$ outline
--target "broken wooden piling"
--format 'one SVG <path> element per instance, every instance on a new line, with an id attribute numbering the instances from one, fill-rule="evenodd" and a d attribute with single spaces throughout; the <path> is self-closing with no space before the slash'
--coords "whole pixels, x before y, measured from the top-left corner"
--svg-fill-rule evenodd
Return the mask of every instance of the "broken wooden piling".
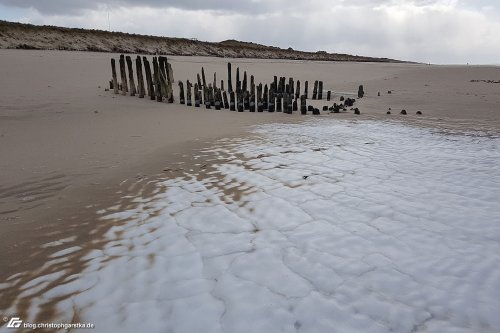
<path id="1" fill-rule="evenodd" d="M 125 65 L 125 57 L 124 55 L 120 55 L 119 64 L 120 68 L 121 82 L 122 91 L 122 95 L 126 95 L 128 91 L 128 86 L 126 74 Z"/>
<path id="2" fill-rule="evenodd" d="M 179 96 L 180 98 L 179 97 L 180 104 L 185 104 L 185 98 L 183 82 L 181 81 L 178 82 L 179 88 Z"/>
<path id="3" fill-rule="evenodd" d="M 118 85 L 117 76 L 116 72 L 115 59 L 112 58 L 111 61 L 112 74 L 112 78 L 114 94 L 118 94 Z"/>
<path id="4" fill-rule="evenodd" d="M 187 79 L 186 86 L 187 91 L 186 94 L 186 105 L 188 106 L 192 106 L 192 100 L 191 89 L 192 85 L 190 81 L 188 80 Z"/>
<path id="5" fill-rule="evenodd" d="M 138 81 L 138 90 L 139 98 L 144 98 L 145 94 L 144 81 L 143 77 L 142 64 L 140 56 L 137 56 L 136 59 L 136 70 Z"/>
<path id="6" fill-rule="evenodd" d="M 134 81 L 133 68 L 131 58 L 130 56 L 126 56 L 126 62 L 128 71 L 129 81 L 129 85 L 130 89 L 129 90 L 130 96 L 135 96 L 136 92 L 136 86 Z"/>
<path id="7" fill-rule="evenodd" d="M 228 69 L 228 91 L 230 94 L 233 90 L 232 83 L 231 64 L 229 61 L 227 65 Z"/>

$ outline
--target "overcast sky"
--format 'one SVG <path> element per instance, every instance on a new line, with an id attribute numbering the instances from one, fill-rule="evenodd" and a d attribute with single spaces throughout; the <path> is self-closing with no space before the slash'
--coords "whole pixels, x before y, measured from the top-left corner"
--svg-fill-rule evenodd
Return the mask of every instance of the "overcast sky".
<path id="1" fill-rule="evenodd" d="M 0 0 L 0 19 L 27 23 L 98 29 L 155 35 L 193 38 L 210 41 L 234 39 L 310 51 L 324 51 L 437 63 L 500 64 L 500 0 L 244 0 L 146 0 L 142 1 L 122 0 Z"/>

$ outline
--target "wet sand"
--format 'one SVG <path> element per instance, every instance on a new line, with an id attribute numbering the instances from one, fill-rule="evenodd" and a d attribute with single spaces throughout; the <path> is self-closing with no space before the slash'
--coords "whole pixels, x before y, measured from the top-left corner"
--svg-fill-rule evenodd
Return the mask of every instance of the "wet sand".
<path id="1" fill-rule="evenodd" d="M 290 116 L 278 113 L 241 113 L 190 108 L 176 104 L 167 104 L 104 92 L 110 76 L 109 60 L 112 55 L 97 53 L 9 50 L 0 50 L 0 76 L 0 168 L 2 175 L 0 182 L 0 253 L 0 282 L 15 274 L 43 266 L 45 259 L 55 252 L 73 246 L 83 246 L 91 240 L 96 240 L 105 229 L 95 232 L 99 227 L 97 211 L 102 207 L 109 207 L 127 191 L 129 184 L 153 178 L 181 157 L 221 137 L 244 136 L 250 125 L 270 122 L 296 122 L 305 118 L 296 114 Z M 308 79 L 310 96 L 314 80 L 323 80 L 325 92 L 332 89 L 335 102 L 342 95 L 354 94 L 359 84 L 364 84 L 366 97 L 356 103 L 362 113 L 360 119 L 389 119 L 427 126 L 443 127 L 465 131 L 485 131 L 494 135 L 500 132 L 500 85 L 470 80 L 494 80 L 500 77 L 499 67 L 437 66 L 402 64 L 338 63 L 269 60 L 231 59 L 234 77 L 237 66 L 255 76 L 256 82 L 270 82 L 273 75 L 292 76 L 302 82 Z M 226 58 L 171 57 L 175 80 L 194 80 L 203 65 L 209 82 L 213 80 L 213 72 L 217 70 L 218 80 L 227 79 Z M 324 114 L 320 117 L 347 119 L 354 118 L 352 114 Z M 61 239 L 69 240 L 56 246 L 39 247 Z M 317 107 L 332 104 L 324 100 L 310 102 Z M 8 297 L 2 297 L 0 308 L 8 308 Z M 410 114 L 405 117 L 398 114 L 402 108 Z M 385 115 L 388 108 L 392 108 L 392 116 Z M 417 110 L 423 111 L 423 116 L 415 116 Z"/>

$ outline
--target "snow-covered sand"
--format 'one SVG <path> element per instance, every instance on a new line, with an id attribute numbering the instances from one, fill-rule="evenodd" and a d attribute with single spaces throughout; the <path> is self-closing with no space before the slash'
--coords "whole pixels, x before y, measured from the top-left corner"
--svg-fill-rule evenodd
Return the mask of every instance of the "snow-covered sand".
<path id="1" fill-rule="evenodd" d="M 134 198 L 135 205 L 126 211 L 104 211 L 102 223 L 115 224 L 106 235 L 107 245 L 86 255 L 88 266 L 83 272 L 34 300 L 29 311 L 33 321 L 43 305 L 60 298 L 54 321 L 71 322 L 74 318 L 97 325 L 93 332 L 482 332 L 500 332 L 500 139 L 476 135 L 447 135 L 430 130 L 383 122 L 312 120 L 299 124 L 268 124 L 255 127 L 254 136 L 238 139 L 222 139 L 199 156 L 213 156 L 216 163 L 158 182 L 154 195 Z M 40 290 L 51 279 L 59 278 L 56 268 L 54 275 L 31 282 L 23 288 L 26 294 Z M 48 264 L 56 266 L 79 247 L 56 255 Z M 0 288 L 16 281 L 15 276 Z"/>

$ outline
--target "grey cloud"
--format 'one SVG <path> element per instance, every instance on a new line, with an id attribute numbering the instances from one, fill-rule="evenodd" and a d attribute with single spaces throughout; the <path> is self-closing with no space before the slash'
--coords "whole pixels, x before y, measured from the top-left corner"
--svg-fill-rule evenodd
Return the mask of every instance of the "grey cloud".
<path id="1" fill-rule="evenodd" d="M 147 0 L 139 2 L 135 0 L 110 0 L 106 1 L 100 0 L 76 0 L 72 1 L 62 0 L 0 0 L 0 4 L 11 7 L 32 8 L 43 14 L 50 15 L 75 15 L 80 13 L 84 10 L 102 8 L 108 8 L 112 9 L 120 6 L 127 7 L 139 6 L 141 7 L 164 8 L 176 8 L 186 10 L 207 10 L 232 13 L 250 14 L 263 13 L 269 13 L 293 7 L 293 2 L 284 0 L 260 1 L 239 1 L 217 0 L 172 0 L 168 1 L 160 0 Z"/>

